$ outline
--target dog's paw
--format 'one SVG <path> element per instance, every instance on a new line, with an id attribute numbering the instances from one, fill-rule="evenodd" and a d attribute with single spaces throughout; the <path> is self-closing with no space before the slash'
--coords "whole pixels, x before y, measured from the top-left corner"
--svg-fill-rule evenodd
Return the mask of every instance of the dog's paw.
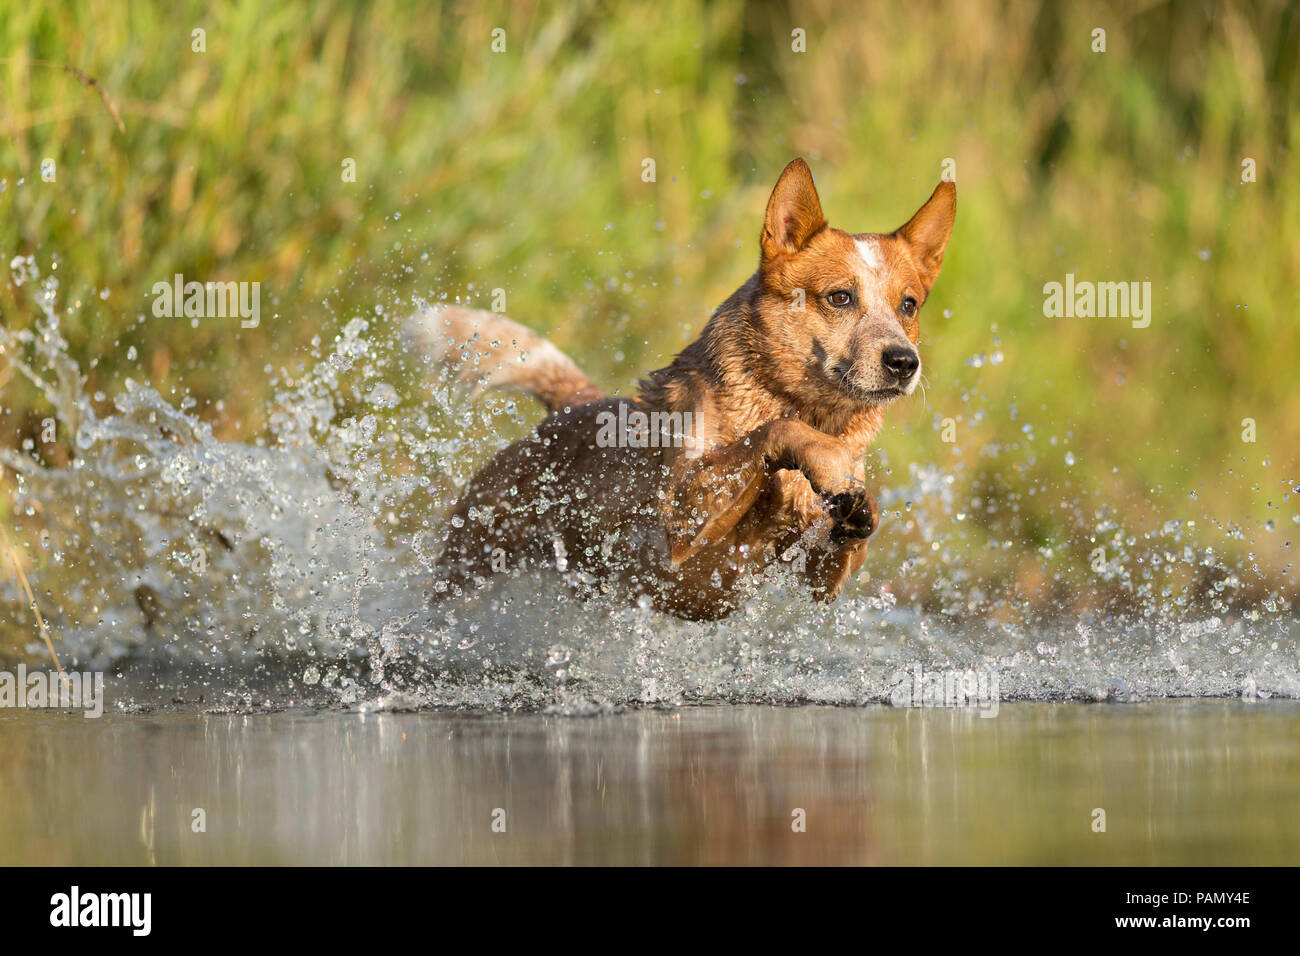
<path id="1" fill-rule="evenodd" d="M 829 497 L 828 502 L 834 521 L 832 529 L 832 539 L 837 541 L 860 540 L 868 538 L 877 529 L 879 522 L 878 506 L 873 496 L 861 487 L 856 487 L 851 490 Z"/>

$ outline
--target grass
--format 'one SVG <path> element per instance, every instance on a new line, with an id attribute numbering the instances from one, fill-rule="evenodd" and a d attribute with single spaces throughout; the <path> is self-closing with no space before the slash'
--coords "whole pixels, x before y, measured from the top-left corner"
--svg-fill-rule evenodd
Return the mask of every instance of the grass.
<path id="1" fill-rule="evenodd" d="M 22 565 L 22 560 L 18 551 L 13 545 L 7 533 L 0 527 L 0 543 L 11 562 L 15 576 L 21 589 L 22 594 L 27 600 L 29 608 L 35 619 L 46 648 L 58 674 L 67 684 L 67 679 L 60 662 L 50 634 L 40 610 L 32 588 Z"/>
<path id="2" fill-rule="evenodd" d="M 1090 556 L 1101 545 L 1135 566 L 1145 550 L 1141 537 L 1174 518 L 1198 521 L 1201 545 L 1256 570 L 1248 594 L 1293 594 L 1300 393 L 1294 386 L 1300 345 L 1300 160 L 1295 141 L 1300 109 L 1300 17 L 1289 3 L 1058 4 L 626 3 L 423 5 L 401 0 L 364 4 L 74 3 L 6 5 L 0 12 L 0 256 L 34 255 L 46 274 L 57 265 L 67 336 L 95 391 L 111 397 L 132 376 L 177 397 L 188 393 L 221 438 L 248 438 L 264 431 L 269 371 L 301 362 L 314 336 L 330 337 L 348 318 L 448 295 L 487 305 L 490 289 L 505 288 L 511 315 L 548 334 L 610 389 L 625 389 L 690 341 L 715 306 L 754 269 L 762 208 L 778 170 L 795 154 L 810 159 L 831 222 L 856 230 L 892 230 L 929 195 L 947 158 L 956 160 L 960 212 L 943 273 L 923 316 L 927 396 L 893 413 L 873 462 L 882 488 L 903 484 L 909 463 L 933 464 L 952 476 L 965 507 L 958 564 L 1020 599 L 1085 604 L 1100 587 Z M 156 319 L 149 309 L 152 284 L 175 275 L 263 282 L 262 326 Z M 1137 330 L 1121 319 L 1046 319 L 1042 286 L 1065 277 L 1153 283 L 1152 326 Z M 15 376 L 0 392 L 0 441 L 12 447 L 37 434 L 46 411 L 39 396 Z M 34 318 L 27 291 L 0 282 L 0 321 L 19 328 Z M 925 553 L 926 544 L 900 507 L 891 560 Z M 1184 570 L 1164 567 L 1150 586 L 1197 584 Z M 72 454 L 66 440 L 39 453 L 56 464 Z M 1241 182 L 1243 158 L 1255 159 L 1257 182 Z M 1106 29 L 1106 52 L 1091 50 L 1093 29 Z M 805 30 L 807 53 L 792 51 L 792 30 Z M 942 441 L 943 420 L 956 421 L 957 442 Z M 55 160 L 56 181 L 41 181 L 43 159 Z M 506 51 L 491 52 L 496 27 L 505 29 Z M 656 181 L 641 180 L 644 159 L 656 161 Z M 1256 442 L 1242 442 L 1243 420 L 1253 419 Z M 93 77 L 113 108 L 75 74 Z"/>

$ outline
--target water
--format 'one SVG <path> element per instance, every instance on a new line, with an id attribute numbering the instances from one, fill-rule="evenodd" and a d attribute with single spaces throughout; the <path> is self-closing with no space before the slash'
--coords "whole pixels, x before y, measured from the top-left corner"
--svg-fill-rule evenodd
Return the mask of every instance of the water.
<path id="1" fill-rule="evenodd" d="M 778 864 L 1294 864 L 1300 857 L 1300 741 L 1297 702 L 1186 701 L 1112 705 L 1005 703 L 994 720 L 956 709 L 716 706 L 634 710 L 592 719 L 526 714 L 377 713 L 294 710 L 269 714 L 108 715 L 97 722 L 63 714 L 15 712 L 0 715 L 0 864 Z M 1095 832 L 1096 810 L 1105 810 L 1105 832 Z M 205 832 L 195 832 L 195 809 L 204 811 Z M 803 810 L 804 832 L 794 832 L 795 811 Z"/>
<path id="2" fill-rule="evenodd" d="M 968 507 L 952 472 L 917 464 L 898 476 L 882 459 L 882 507 L 894 520 L 876 537 L 863 579 L 832 607 L 817 605 L 775 573 L 742 611 L 721 623 L 687 623 L 577 589 L 572 575 L 502 578 L 478 596 L 431 611 L 428 600 L 448 500 L 490 452 L 526 431 L 536 414 L 505 399 L 474 399 L 436 373 L 408 399 L 411 370 L 394 344 L 398 315 L 355 318 L 296 373 L 276 372 L 266 434 L 247 443 L 218 440 L 184 397 L 171 401 L 135 381 L 111 397 L 89 395 L 59 331 L 58 286 L 29 260 L 14 260 L 14 282 L 32 291 L 41 318 L 25 332 L 0 326 L 0 359 L 40 387 L 72 463 L 53 467 L 32 447 L 0 453 L 16 484 L 11 529 L 64 667 L 105 673 L 106 716 L 0 708 L 0 863 L 714 863 L 809 862 L 934 863 L 1294 863 L 1300 843 L 1291 813 L 1300 789 L 1300 638 L 1291 595 L 1260 591 L 1254 567 L 1223 558 L 1202 523 L 1176 516 L 1141 534 L 1125 528 L 1104 508 L 1075 515 L 1100 551 L 1090 580 L 1070 584 L 1072 571 L 1045 545 L 1032 569 L 1044 593 L 1071 589 L 1092 599 L 1079 610 L 1054 598 L 1017 597 L 1027 570 L 998 561 L 1012 541 L 976 551 L 965 533 Z M 44 666 L 48 654 L 31 605 L 5 558 L 0 590 L 0 665 Z M 807 811 L 807 832 L 790 831 L 794 808 Z M 1107 811 L 1107 832 L 1092 832 L 1095 809 Z M 506 833 L 491 830 L 495 810 L 505 811 Z M 190 828 L 200 807 L 208 830 Z"/>
<path id="3" fill-rule="evenodd" d="M 1300 698 L 1300 637 L 1289 594 L 1255 595 L 1251 566 L 1227 563 L 1193 521 L 1175 518 L 1139 536 L 1103 512 L 1092 521 L 1089 541 L 1100 543 L 1089 593 L 1111 587 L 1119 597 L 1076 612 L 1049 602 L 1008 598 L 1007 570 L 971 548 L 963 534 L 966 509 L 950 472 L 916 464 L 881 490 L 882 507 L 899 517 L 877 537 L 862 581 L 832 607 L 816 605 L 775 571 L 746 609 L 721 623 L 686 623 L 608 598 L 579 598 L 571 576 L 505 577 L 474 599 L 431 612 L 427 601 L 448 500 L 492 450 L 523 433 L 536 416 L 504 399 L 475 400 L 437 373 L 403 401 L 409 377 L 388 315 L 353 319 L 296 374 L 274 372 L 268 433 L 249 444 L 218 440 L 181 397 L 173 402 L 132 381 L 99 413 L 59 332 L 58 284 L 23 257 L 12 263 L 14 283 L 31 290 L 41 318 L 27 331 L 0 330 L 2 358 L 42 389 L 74 460 L 63 468 L 38 463 L 34 454 L 0 450 L 17 480 L 15 511 L 43 613 L 67 667 L 107 671 L 110 707 L 129 712 L 172 706 L 240 710 L 367 703 L 381 709 L 525 710 L 577 715 L 697 702 L 862 704 L 895 700 L 918 666 L 928 675 L 971 674 L 1006 700 L 1130 701 L 1166 697 Z M 13 613 L 0 624 L 0 643 L 38 662 L 47 652 L 17 580 L 5 575 L 0 596 Z M 1043 547 L 1037 570 L 1045 587 L 1070 573 Z M 902 587 L 925 597 L 898 600 Z"/>

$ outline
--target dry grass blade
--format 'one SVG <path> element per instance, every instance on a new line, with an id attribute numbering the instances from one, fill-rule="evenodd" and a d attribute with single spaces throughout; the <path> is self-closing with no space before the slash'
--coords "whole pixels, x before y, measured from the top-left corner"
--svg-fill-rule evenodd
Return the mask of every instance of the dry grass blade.
<path id="1" fill-rule="evenodd" d="M 125 127 L 119 111 L 114 103 L 97 79 L 87 74 L 78 68 L 65 64 L 51 61 L 34 59 L 30 60 L 23 58 L 21 62 L 40 67 L 62 70 L 72 75 L 83 85 L 96 91 L 115 122 L 120 132 L 125 133 Z M 0 59 L 0 63 L 20 62 L 20 58 L 7 57 Z"/>
<path id="2" fill-rule="evenodd" d="M 9 555 L 16 575 L 22 589 L 26 596 L 35 615 L 45 643 L 55 666 L 66 687 L 71 691 L 71 684 L 67 676 L 64 672 L 53 645 L 52 639 L 36 601 L 33 591 L 22 567 L 18 552 L 4 529 L 0 529 L 0 536 Z"/>

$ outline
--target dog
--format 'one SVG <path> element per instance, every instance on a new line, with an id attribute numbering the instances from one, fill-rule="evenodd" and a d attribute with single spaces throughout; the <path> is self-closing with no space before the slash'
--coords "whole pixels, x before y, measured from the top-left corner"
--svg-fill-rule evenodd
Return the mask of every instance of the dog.
<path id="1" fill-rule="evenodd" d="M 723 619 L 745 603 L 775 563 L 796 575 L 818 601 L 834 600 L 859 570 L 880 517 L 876 501 L 866 489 L 863 460 L 890 403 L 915 391 L 921 376 L 918 315 L 939 273 L 955 216 L 955 185 L 944 181 L 908 222 L 890 234 L 851 234 L 827 225 L 808 164 L 796 158 L 782 172 L 765 209 L 758 270 L 715 311 L 700 335 L 667 366 L 641 380 L 637 397 L 607 397 L 554 345 L 502 315 L 454 306 L 422 311 L 407 321 L 408 345 L 430 361 L 458 363 L 461 376 L 488 387 L 522 390 L 538 398 L 551 412 L 533 433 L 496 454 L 455 501 L 434 589 L 439 594 L 468 594 L 502 572 L 547 565 L 600 592 L 612 591 L 691 621 Z"/>

